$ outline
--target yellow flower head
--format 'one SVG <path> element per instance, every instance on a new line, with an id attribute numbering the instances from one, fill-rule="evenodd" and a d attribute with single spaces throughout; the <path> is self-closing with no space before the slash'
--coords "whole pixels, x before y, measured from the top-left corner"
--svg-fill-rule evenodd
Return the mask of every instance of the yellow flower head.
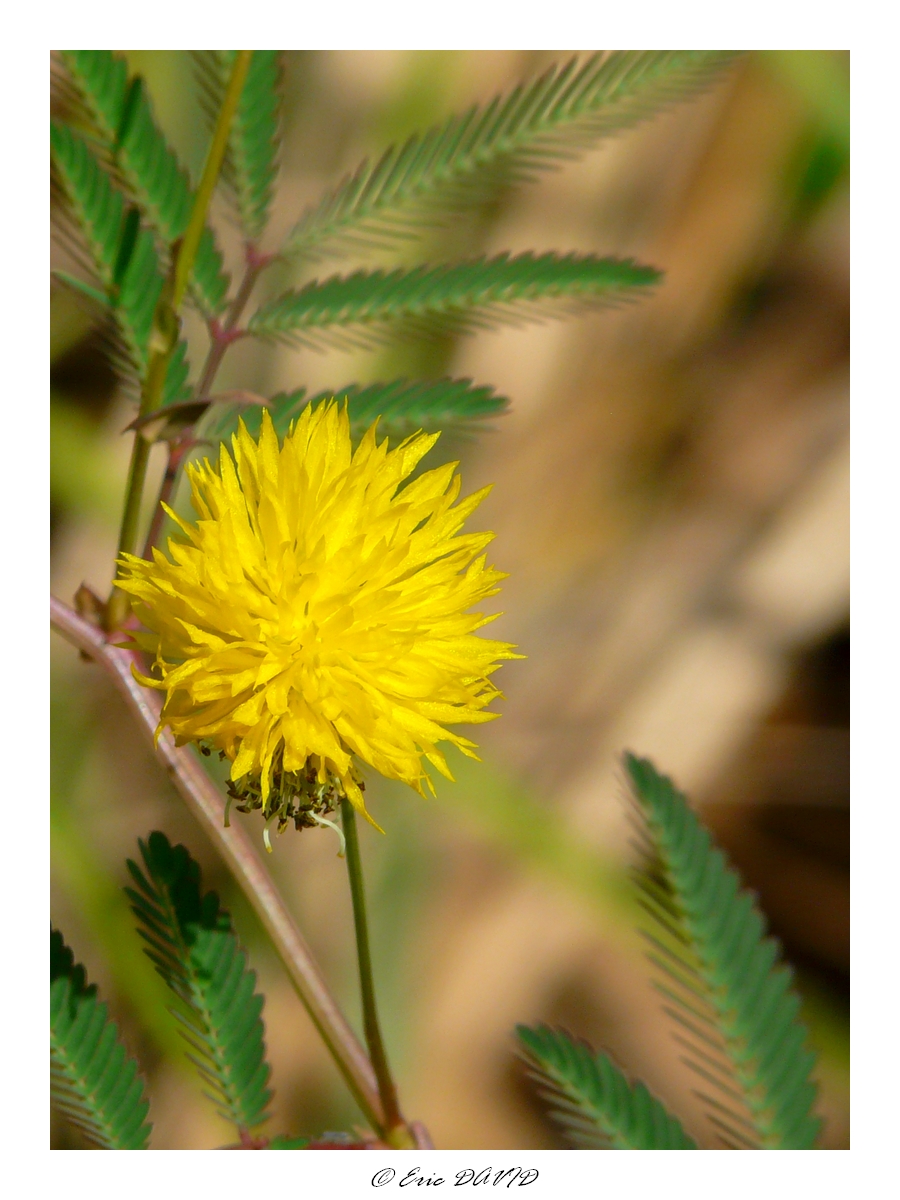
<path id="1" fill-rule="evenodd" d="M 152 562 L 124 554 L 119 586 L 132 595 L 134 611 L 150 632 L 133 636 L 155 655 L 159 677 L 140 680 L 166 693 L 159 729 L 169 725 L 179 745 L 192 741 L 231 760 L 230 790 L 243 810 L 259 808 L 283 828 L 291 818 L 298 828 L 315 823 L 345 795 L 366 816 L 361 780 L 352 756 L 424 794 L 423 758 L 452 779 L 437 742 L 448 741 L 474 759 L 475 745 L 444 726 L 493 719 L 484 707 L 500 693 L 487 678 L 514 647 L 474 634 L 492 619 L 468 610 L 496 592 L 504 575 L 486 566 L 483 551 L 493 534 L 459 532 L 488 489 L 455 504 L 461 484 L 453 463 L 427 472 L 400 488 L 439 435 L 416 434 L 391 451 L 372 426 L 353 453 L 347 411 L 333 401 L 306 408 L 281 445 L 266 411 L 258 443 L 242 424 L 232 439 L 233 458 L 222 445 L 217 468 L 207 460 L 187 468 L 198 522 L 186 523 L 169 510 L 188 540 L 168 542 L 169 557 L 154 549 Z"/>

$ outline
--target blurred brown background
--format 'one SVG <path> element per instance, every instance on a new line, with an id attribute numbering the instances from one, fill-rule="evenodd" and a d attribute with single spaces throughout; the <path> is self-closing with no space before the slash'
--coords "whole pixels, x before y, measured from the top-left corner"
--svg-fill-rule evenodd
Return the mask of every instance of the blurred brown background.
<path id="1" fill-rule="evenodd" d="M 655 298 L 616 312 L 380 353 L 318 355 L 240 345 L 219 379 L 265 393 L 305 384 L 321 389 L 396 375 L 467 375 L 511 397 L 511 411 L 477 440 L 443 447 L 461 460 L 465 491 L 494 481 L 479 526 L 497 531 L 491 560 L 508 573 L 495 635 L 516 642 L 528 658 L 503 667 L 503 719 L 477 730 L 485 765 L 459 762 L 458 782 L 427 803 L 399 788 L 373 786 L 372 807 L 388 836 L 364 831 L 380 999 L 406 1112 L 427 1123 L 439 1148 L 561 1147 L 517 1067 L 511 1031 L 516 1021 L 551 1021 L 606 1047 L 684 1117 L 701 1144 L 714 1145 L 636 944 L 606 886 L 628 851 L 618 758 L 624 747 L 650 756 L 689 793 L 754 890 L 794 966 L 816 1049 L 827 1147 L 848 1146 L 849 801 L 848 298 L 849 60 L 842 51 L 749 54 L 717 88 L 427 238 L 416 259 L 533 248 L 632 255 L 666 271 Z M 347 1128 L 360 1119 L 254 918 L 97 670 L 53 636 L 52 917 L 101 988 L 149 1078 L 154 1148 L 210 1148 L 231 1136 L 200 1095 L 150 964 L 142 956 L 122 892 L 125 858 L 154 827 L 187 844 L 231 909 L 267 996 L 265 1019 L 276 1094 L 271 1132 Z M 567 52 L 333 52 L 285 54 L 286 142 L 271 246 L 310 201 L 369 153 L 569 56 Z M 129 446 L 121 431 L 133 414 L 105 364 L 97 335 L 65 290 L 52 292 L 52 590 L 69 602 L 80 582 L 108 589 Z M 347 882 L 329 833 L 284 835 L 269 863 L 346 1008 L 357 1015 Z M 184 54 L 130 51 L 173 142 L 196 173 L 206 146 Z M 78 1144 L 60 1124 L 54 1146 Z M 236 257 L 237 237 L 224 226 L 223 242 Z"/>

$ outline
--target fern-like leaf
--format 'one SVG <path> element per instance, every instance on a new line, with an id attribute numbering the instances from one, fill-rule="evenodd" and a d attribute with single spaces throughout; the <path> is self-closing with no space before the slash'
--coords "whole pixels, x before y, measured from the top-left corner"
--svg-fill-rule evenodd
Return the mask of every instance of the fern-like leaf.
<path id="1" fill-rule="evenodd" d="M 57 182 L 70 215 L 75 222 L 88 250 L 87 268 L 95 277 L 100 288 L 92 288 L 94 301 L 102 290 L 114 321 L 122 353 L 114 356 L 117 369 L 139 381 L 144 379 L 148 363 L 148 349 L 154 314 L 164 283 L 151 233 L 141 225 L 137 209 L 127 207 L 121 192 L 114 185 L 83 138 L 61 123 L 51 122 L 51 146 Z M 186 346 L 180 342 L 171 361 L 166 380 L 163 403 L 179 403 L 188 396 Z"/>
<path id="2" fill-rule="evenodd" d="M 807 1032 L 798 1018 L 800 1002 L 791 985 L 790 969 L 777 963 L 779 946 L 765 935 L 765 920 L 735 872 L 690 809 L 684 796 L 647 761 L 627 754 L 625 764 L 643 824 L 642 861 L 637 876 L 645 909 L 654 922 L 647 934 L 651 958 L 661 975 L 658 986 L 668 1002 L 667 1010 L 678 1027 L 677 1038 L 688 1054 L 685 1060 L 704 1083 L 698 1094 L 706 1102 L 708 1117 L 725 1143 L 737 1148 L 813 1149 L 821 1122 L 811 1113 L 817 1090 L 809 1077 L 816 1058 L 806 1046 Z"/>
<path id="3" fill-rule="evenodd" d="M 51 1098 L 54 1106 L 96 1146 L 103 1149 L 147 1149 L 151 1128 L 146 1122 L 148 1107 L 136 1062 L 128 1056 L 119 1038 L 117 1027 L 108 1017 L 106 1004 L 98 1000 L 95 986 L 88 986 L 84 967 L 75 963 L 73 954 L 58 931 L 51 929 L 50 951 Z"/>
<path id="4" fill-rule="evenodd" d="M 255 973 L 247 968 L 245 956 L 232 929 L 229 914 L 220 908 L 216 893 L 201 894 L 200 868 L 183 845 L 172 846 L 161 832 L 153 832 L 146 843 L 139 841 L 144 869 L 129 859 L 128 868 L 137 887 L 126 889 L 142 935 L 149 945 L 146 951 L 157 970 L 184 1006 L 173 1010 L 183 1026 L 182 1033 L 194 1053 L 189 1055 L 217 1105 L 220 1115 L 233 1122 L 240 1132 L 247 1133 L 267 1119 L 269 1067 L 266 1062 L 261 1015 L 264 997 L 255 992 Z"/>
<path id="5" fill-rule="evenodd" d="M 501 324 L 517 324 L 616 304 L 642 293 L 659 280 L 661 273 L 628 260 L 548 253 L 536 256 L 529 252 L 512 257 L 507 254 L 452 264 L 372 272 L 361 271 L 347 277 L 333 276 L 288 293 L 259 309 L 248 324 L 249 331 L 257 336 L 317 348 L 327 345 L 342 347 L 371 346 L 394 336 L 434 336 L 449 332 L 491 328 Z"/>
<path id="6" fill-rule="evenodd" d="M 281 139 L 280 129 L 281 99 L 280 91 L 282 71 L 281 52 L 273 50 L 253 50 L 247 77 L 232 124 L 227 152 L 222 170 L 222 178 L 230 194 L 243 232 L 251 243 L 256 244 L 265 230 L 273 197 Z M 212 124 L 221 106 L 236 51 L 193 51 L 202 104 Z"/>
<path id="7" fill-rule="evenodd" d="M 585 1042 L 572 1040 L 565 1032 L 542 1025 L 535 1028 L 519 1025 L 517 1031 L 523 1056 L 543 1098 L 549 1103 L 551 1114 L 572 1142 L 583 1148 L 642 1150 L 685 1150 L 698 1148 L 680 1124 L 640 1081 L 632 1085 L 607 1054 L 594 1052 Z"/>
<path id="8" fill-rule="evenodd" d="M 64 60 L 89 116 L 95 133 L 111 159 L 129 193 L 167 250 L 187 229 L 193 205 L 193 194 L 189 178 L 157 125 L 141 76 L 129 79 L 125 60 L 105 50 L 63 51 Z M 211 229 L 205 228 L 195 259 L 190 292 L 202 312 L 208 317 L 220 312 L 225 302 L 229 283 Z"/>
<path id="9" fill-rule="evenodd" d="M 352 437 L 356 442 L 377 418 L 379 434 L 395 444 L 420 430 L 427 432 L 451 431 L 458 434 L 467 434 L 507 408 L 508 400 L 487 386 L 475 387 L 470 379 L 442 379 L 434 381 L 411 381 L 402 380 L 364 385 L 351 384 L 341 389 L 324 391 L 310 396 L 304 388 L 274 396 L 267 406 L 276 431 L 282 438 L 305 407 L 333 398 L 347 402 Z M 212 403 L 195 429 L 198 441 L 215 443 L 228 440 L 237 429 L 241 418 L 253 436 L 259 436 L 261 410 L 239 403 Z"/>
<path id="10" fill-rule="evenodd" d="M 288 238 L 285 252 L 313 260 L 386 247 L 419 236 L 424 228 L 443 224 L 448 214 L 488 198 L 498 186 L 526 182 L 602 140 L 630 128 L 676 102 L 702 90 L 718 79 L 736 55 L 714 51 L 620 51 L 555 65 L 539 77 L 482 107 L 475 107 L 388 151 L 373 165 L 367 161 L 303 217 Z"/>

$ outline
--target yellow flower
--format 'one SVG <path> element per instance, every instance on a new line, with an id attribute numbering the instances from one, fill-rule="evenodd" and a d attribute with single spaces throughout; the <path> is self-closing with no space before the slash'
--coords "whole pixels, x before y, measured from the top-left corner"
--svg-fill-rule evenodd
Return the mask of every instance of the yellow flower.
<path id="1" fill-rule="evenodd" d="M 280 827 L 312 825 L 345 796 L 367 817 L 355 758 L 423 793 L 431 783 L 421 759 L 452 779 L 438 742 L 449 742 L 476 759 L 474 744 L 444 726 L 487 721 L 498 715 L 483 710 L 499 693 L 487 677 L 506 659 L 516 658 L 512 646 L 474 634 L 492 618 L 468 610 L 496 592 L 504 575 L 485 565 L 484 549 L 494 535 L 459 531 L 489 488 L 456 503 L 461 483 L 453 463 L 427 472 L 400 488 L 439 435 L 416 434 L 391 451 L 372 426 L 353 453 L 347 411 L 332 401 L 304 411 L 281 445 L 266 411 L 257 443 L 242 424 L 232 439 L 233 458 L 222 445 L 217 468 L 207 461 L 187 467 L 198 522 L 186 523 L 169 511 L 188 541 L 169 539 L 167 556 L 155 549 L 152 563 L 126 553 L 118 586 L 130 593 L 135 613 L 149 632 L 133 635 L 143 648 L 155 653 L 159 678 L 138 678 L 166 693 L 159 728 L 170 727 L 179 745 L 192 741 L 231 760 L 230 791 L 243 811 L 258 807 Z"/>

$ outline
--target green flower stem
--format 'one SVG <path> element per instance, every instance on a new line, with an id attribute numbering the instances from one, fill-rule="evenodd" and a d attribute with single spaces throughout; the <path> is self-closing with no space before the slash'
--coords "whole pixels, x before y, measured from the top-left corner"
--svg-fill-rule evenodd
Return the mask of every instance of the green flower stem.
<path id="1" fill-rule="evenodd" d="M 379 1092 L 379 1081 L 363 1048 L 334 999 L 304 939 L 271 880 L 243 825 L 224 826 L 224 798 L 189 748 L 176 748 L 169 731 L 162 731 L 156 744 L 156 755 L 247 896 L 267 930 L 310 1017 L 372 1128 L 377 1132 L 389 1129 Z M 111 644 L 102 630 L 89 623 L 55 597 L 51 597 L 51 625 L 105 670 L 125 700 L 150 744 L 158 725 L 160 706 L 156 692 L 140 685 L 132 675 L 132 666 L 142 666 L 131 651 Z M 419 1148 L 427 1148 L 427 1132 L 416 1137 Z"/>
<path id="2" fill-rule="evenodd" d="M 377 1079 L 385 1120 L 384 1136 L 388 1142 L 398 1148 L 411 1148 L 415 1143 L 400 1112 L 396 1089 L 388 1064 L 377 1014 L 367 923 L 364 886 L 355 813 L 352 804 L 346 798 L 341 801 L 341 815 L 346 844 L 346 857 L 351 891 L 359 968 L 364 1030 L 370 1057 Z"/>
<path id="3" fill-rule="evenodd" d="M 148 369 L 142 390 L 139 417 L 155 411 L 161 403 L 170 360 L 178 342 L 179 324 L 178 312 L 185 295 L 207 217 L 209 207 L 227 147 L 231 126 L 246 79 L 253 51 L 238 51 L 216 125 L 186 231 L 174 250 L 173 267 L 159 300 L 150 339 Z M 150 444 L 138 429 L 132 452 L 117 556 L 136 552 L 140 514 L 150 450 Z M 108 604 L 108 627 L 113 630 L 122 624 L 129 611 L 128 595 L 115 588 Z"/>

